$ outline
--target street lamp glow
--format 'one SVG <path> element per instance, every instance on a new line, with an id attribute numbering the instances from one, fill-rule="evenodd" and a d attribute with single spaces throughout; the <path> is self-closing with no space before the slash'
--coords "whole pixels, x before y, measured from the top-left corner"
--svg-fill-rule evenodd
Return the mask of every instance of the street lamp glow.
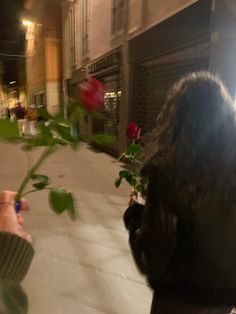
<path id="1" fill-rule="evenodd" d="M 28 27 L 32 25 L 32 21 L 28 20 L 23 20 L 22 23 L 24 26 Z"/>

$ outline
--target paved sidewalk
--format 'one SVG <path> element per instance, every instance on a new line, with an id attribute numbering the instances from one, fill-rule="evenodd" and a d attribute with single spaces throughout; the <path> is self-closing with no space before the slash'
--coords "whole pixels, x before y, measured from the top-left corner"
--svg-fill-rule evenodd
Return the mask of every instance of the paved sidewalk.
<path id="1" fill-rule="evenodd" d="M 71 222 L 67 217 L 57 216 L 48 208 L 46 191 L 28 197 L 32 209 L 27 218 L 27 226 L 33 236 L 36 253 L 32 266 L 24 282 L 24 287 L 29 297 L 30 309 L 29 314 L 102 314 L 149 314 L 151 299 L 151 292 L 147 287 L 144 280 L 138 273 L 133 263 L 128 246 L 128 236 L 123 226 L 122 217 L 129 195 L 129 188 L 123 184 L 120 189 L 116 190 L 113 183 L 120 167 L 115 159 L 103 153 L 94 151 L 83 146 L 78 152 L 62 150 L 56 155 L 49 158 L 41 173 L 49 174 L 54 184 L 59 187 L 64 187 L 73 192 L 77 197 L 79 212 L 79 221 Z M 27 166 L 25 157 L 18 147 L 6 144 L 1 144 L 0 162 L 2 166 L 0 189 L 16 189 L 18 184 Z"/>

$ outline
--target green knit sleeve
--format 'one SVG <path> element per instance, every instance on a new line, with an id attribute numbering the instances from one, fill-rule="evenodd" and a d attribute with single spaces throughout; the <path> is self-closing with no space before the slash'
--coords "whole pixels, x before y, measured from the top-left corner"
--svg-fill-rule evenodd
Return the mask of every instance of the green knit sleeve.
<path id="1" fill-rule="evenodd" d="M 32 260 L 34 253 L 33 247 L 25 240 L 17 235 L 5 232 L 0 232 L 0 278 L 3 278 L 11 280 L 16 283 L 20 283 L 24 278 L 28 270 Z"/>
<path id="2" fill-rule="evenodd" d="M 16 283 L 13 281 L 8 279 L 0 278 L 0 313 L 3 314 L 27 314 L 28 312 L 28 299 L 26 294 L 22 288 L 20 284 Z"/>

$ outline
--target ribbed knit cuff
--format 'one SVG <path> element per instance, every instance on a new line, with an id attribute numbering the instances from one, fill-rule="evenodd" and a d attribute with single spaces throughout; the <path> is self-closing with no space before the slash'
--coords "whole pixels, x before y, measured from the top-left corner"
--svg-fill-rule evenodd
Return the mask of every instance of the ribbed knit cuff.
<path id="1" fill-rule="evenodd" d="M 0 232 L 0 277 L 9 279 L 19 283 L 23 280 L 28 270 L 32 260 L 34 253 L 33 247 L 25 240 L 17 235 L 5 232 Z"/>

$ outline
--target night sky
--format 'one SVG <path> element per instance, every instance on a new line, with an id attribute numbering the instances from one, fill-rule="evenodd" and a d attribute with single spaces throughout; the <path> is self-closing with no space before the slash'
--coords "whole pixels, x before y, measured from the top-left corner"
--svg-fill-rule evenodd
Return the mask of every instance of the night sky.
<path id="1" fill-rule="evenodd" d="M 2 78 L 5 84 L 7 84 L 11 81 L 18 80 L 18 76 L 19 66 L 17 62 L 20 58 L 8 56 L 2 56 L 1 54 L 5 54 L 9 55 L 13 54 L 16 55 L 20 55 L 24 54 L 24 42 L 25 30 L 21 24 L 21 20 L 24 15 L 24 0 L 0 0 L 0 56 L 0 60 L 3 66 L 4 73 Z"/>

